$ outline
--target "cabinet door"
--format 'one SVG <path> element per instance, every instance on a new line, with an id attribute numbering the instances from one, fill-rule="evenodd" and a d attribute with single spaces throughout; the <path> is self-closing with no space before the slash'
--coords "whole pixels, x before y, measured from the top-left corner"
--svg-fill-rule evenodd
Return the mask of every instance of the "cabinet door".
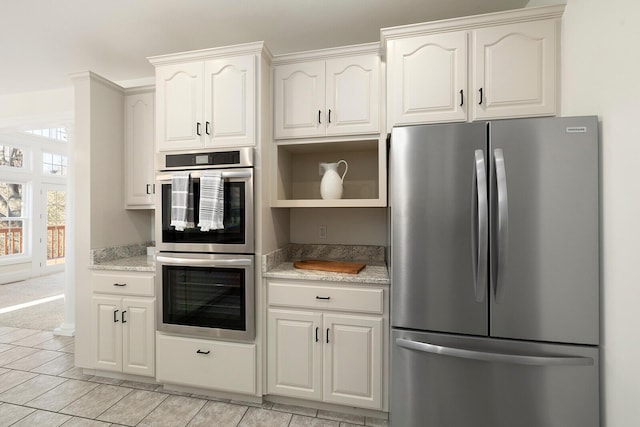
<path id="1" fill-rule="evenodd" d="M 382 409 L 382 363 L 383 345 L 382 340 L 383 318 L 343 315 L 324 314 L 324 332 L 323 336 L 325 340 L 324 355 L 324 390 L 323 397 L 324 401 L 329 402 L 375 409 Z"/>
<path id="2" fill-rule="evenodd" d="M 325 61 L 316 61 L 306 63 L 282 65 L 274 67 L 274 138 L 287 138 L 324 136 L 326 131 L 325 92 Z"/>
<path id="3" fill-rule="evenodd" d="M 202 123 L 203 111 L 203 62 L 169 65 L 156 68 L 156 88 L 157 100 L 156 120 L 157 128 L 157 149 L 161 151 L 197 148 L 203 146 L 202 137 L 204 130 L 204 123 Z"/>
<path id="4" fill-rule="evenodd" d="M 95 347 L 95 368 L 104 370 L 121 372 L 122 368 L 122 328 L 120 327 L 121 315 L 121 298 L 117 297 L 102 296 L 100 297 L 93 297 L 93 313 L 94 315 L 93 324 L 95 328 L 95 338 L 97 341 Z"/>
<path id="5" fill-rule="evenodd" d="M 389 125 L 440 122 L 465 121 L 468 101 L 467 88 L 467 32 L 453 32 L 449 33 L 429 35 L 391 41 L 388 63 L 388 91 Z"/>
<path id="6" fill-rule="evenodd" d="M 556 114 L 556 42 L 556 20 L 541 21 L 499 26 L 475 30 L 473 34 L 473 65 L 474 69 L 473 88 L 473 119 L 484 119 L 547 115 Z"/>
<path id="7" fill-rule="evenodd" d="M 379 60 L 377 55 L 369 55 L 329 60 L 326 63 L 326 135 L 333 135 L 379 133 L 380 102 L 379 97 Z"/>
<path id="8" fill-rule="evenodd" d="M 322 315 L 318 313 L 287 310 L 268 309 L 268 393 L 317 400 L 322 399 L 321 375 L 322 365 Z"/>
<path id="9" fill-rule="evenodd" d="M 125 96 L 125 195 L 127 208 L 152 208 L 154 204 L 154 134 L 155 123 L 154 92 L 136 94 Z"/>
<path id="10" fill-rule="evenodd" d="M 121 320 L 122 324 L 123 356 L 122 370 L 125 373 L 148 376 L 155 376 L 155 299 L 147 298 L 123 298 Z"/>
<path id="11" fill-rule="evenodd" d="M 255 145 L 255 113 L 256 107 L 255 56 L 250 56 L 210 60 L 205 63 L 204 97 L 205 101 L 205 120 L 204 127 L 206 146 L 222 146 Z"/>

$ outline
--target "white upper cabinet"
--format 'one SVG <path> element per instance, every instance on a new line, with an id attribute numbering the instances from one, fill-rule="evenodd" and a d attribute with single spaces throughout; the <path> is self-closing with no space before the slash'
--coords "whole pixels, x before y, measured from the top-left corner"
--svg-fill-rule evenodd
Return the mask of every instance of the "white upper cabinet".
<path id="1" fill-rule="evenodd" d="M 325 136 L 325 128 L 322 116 L 325 106 L 325 61 L 314 61 L 312 62 L 283 65 L 274 67 L 274 104 L 275 138 L 285 138 Z"/>
<path id="2" fill-rule="evenodd" d="M 154 208 L 154 184 L 155 180 L 154 171 L 154 140 L 155 124 L 154 93 L 153 89 L 141 92 L 133 91 L 125 96 L 125 200 L 127 209 L 145 209 Z"/>
<path id="3" fill-rule="evenodd" d="M 420 36 L 394 41 L 393 46 L 389 51 L 388 68 L 388 89 L 391 94 L 388 104 L 389 114 L 392 122 L 405 124 L 430 122 L 465 121 L 467 116 L 467 31 Z"/>
<path id="4" fill-rule="evenodd" d="M 156 68 L 156 98 L 157 147 L 158 151 L 187 149 L 201 147 L 204 142 L 202 137 L 203 105 L 203 66 L 201 62 L 197 63 L 168 65 Z"/>
<path id="5" fill-rule="evenodd" d="M 473 50 L 474 74 L 473 78 L 474 100 L 473 119 L 484 119 L 544 115 L 553 115 L 556 110 L 556 22 L 552 20 L 521 23 L 480 29 L 473 32 Z"/>
<path id="6" fill-rule="evenodd" d="M 379 121 L 380 102 L 379 87 L 379 55 L 367 55 L 348 58 L 333 59 L 326 62 L 326 135 L 335 135 L 376 133 L 380 132 Z"/>
<path id="7" fill-rule="evenodd" d="M 156 138 L 158 151 L 184 150 L 214 147 L 253 146 L 256 142 L 257 70 L 264 46 L 262 42 L 155 57 L 149 59 L 156 67 L 156 110 L 157 134 Z"/>
<path id="8" fill-rule="evenodd" d="M 250 55 L 236 58 L 213 60 L 205 62 L 205 80 L 204 84 L 205 96 L 205 127 L 204 131 L 205 145 L 217 146 L 248 145 L 254 145 L 255 137 L 256 93 L 255 82 L 255 58 Z"/>
<path id="9" fill-rule="evenodd" d="M 558 103 L 557 94 L 559 38 L 558 31 L 564 5 L 537 7 L 384 29 L 382 35 L 387 55 L 387 69 L 388 129 L 395 125 L 555 115 Z"/>
<path id="10" fill-rule="evenodd" d="M 340 135 L 369 134 L 380 132 L 380 61 L 377 53 L 344 55 L 334 58 L 323 59 L 321 55 L 329 55 L 329 52 L 298 54 L 293 61 L 287 56 L 277 57 L 274 62 L 274 139 L 317 137 Z"/>

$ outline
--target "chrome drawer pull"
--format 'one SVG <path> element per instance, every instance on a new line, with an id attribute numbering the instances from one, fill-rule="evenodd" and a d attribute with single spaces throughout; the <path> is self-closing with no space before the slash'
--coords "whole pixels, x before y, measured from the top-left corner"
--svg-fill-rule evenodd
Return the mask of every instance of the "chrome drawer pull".
<path id="1" fill-rule="evenodd" d="M 114 286 L 123 287 L 127 285 L 126 283 L 121 283 L 123 284 L 118 283 L 114 283 Z"/>
<path id="2" fill-rule="evenodd" d="M 197 351 L 197 354 L 202 354 L 206 355 L 210 353 L 210 350 L 205 351 L 201 351 L 199 348 Z"/>
<path id="3" fill-rule="evenodd" d="M 316 296 L 316 299 L 321 300 L 328 300 L 331 298 L 327 296 L 328 297 Z"/>

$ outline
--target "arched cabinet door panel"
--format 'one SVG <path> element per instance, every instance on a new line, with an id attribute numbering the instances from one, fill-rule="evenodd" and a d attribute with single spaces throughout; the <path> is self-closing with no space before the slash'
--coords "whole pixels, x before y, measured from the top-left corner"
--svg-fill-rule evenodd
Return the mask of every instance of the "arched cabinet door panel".
<path id="1" fill-rule="evenodd" d="M 429 35 L 392 41 L 388 71 L 389 98 L 388 105 L 391 123 L 400 124 L 465 121 L 467 117 L 468 96 L 467 91 L 467 45 L 468 33 L 464 31 Z"/>
<path id="2" fill-rule="evenodd" d="M 548 20 L 491 27 L 473 31 L 473 58 L 474 76 L 473 80 L 474 120 L 483 119 L 554 115 L 556 110 L 556 90 L 557 54 L 556 37 L 557 23 L 553 20 Z"/>
<path id="3" fill-rule="evenodd" d="M 194 63 L 169 65 L 161 67 L 156 70 L 156 86 L 157 100 L 156 113 L 157 135 L 157 149 L 162 150 L 174 150 L 199 148 L 202 144 L 197 123 L 201 121 L 202 114 L 203 74 L 203 67 L 202 62 Z"/>

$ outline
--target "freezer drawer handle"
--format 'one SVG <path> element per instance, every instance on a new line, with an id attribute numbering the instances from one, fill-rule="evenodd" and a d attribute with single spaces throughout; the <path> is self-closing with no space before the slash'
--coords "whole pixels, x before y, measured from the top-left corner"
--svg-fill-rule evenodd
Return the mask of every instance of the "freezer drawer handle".
<path id="1" fill-rule="evenodd" d="M 474 289 L 476 302 L 483 302 L 486 293 L 488 258 L 488 202 L 486 176 L 485 162 L 483 150 L 475 150 L 475 156 L 473 168 L 471 212 L 471 245 L 472 263 L 474 282 Z"/>
<path id="2" fill-rule="evenodd" d="M 504 297 L 505 287 L 505 283 L 504 279 L 507 261 L 508 245 L 508 200 L 507 181 L 505 161 L 502 149 L 496 149 L 494 153 L 496 182 L 497 196 L 497 243 L 496 247 L 497 253 L 497 270 L 493 285 L 496 301 L 497 303 L 501 303 Z"/>
<path id="3" fill-rule="evenodd" d="M 592 358 L 575 356 L 540 356 L 500 353 L 495 353 L 469 350 L 452 347 L 446 347 L 428 343 L 418 342 L 402 338 L 398 338 L 395 343 L 401 347 L 412 350 L 452 357 L 482 361 L 523 365 L 546 366 L 569 365 L 593 365 L 594 361 Z"/>

